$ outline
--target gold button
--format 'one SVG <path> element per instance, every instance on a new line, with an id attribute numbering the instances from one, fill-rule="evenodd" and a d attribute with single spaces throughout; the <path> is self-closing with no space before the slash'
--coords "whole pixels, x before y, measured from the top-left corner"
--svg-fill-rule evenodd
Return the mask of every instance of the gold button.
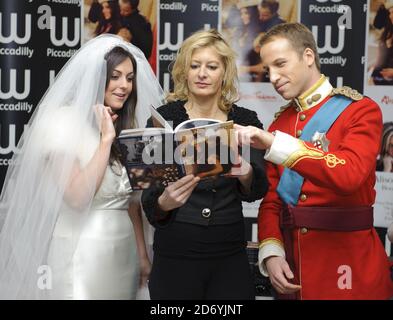
<path id="1" fill-rule="evenodd" d="M 202 216 L 205 218 L 209 218 L 211 214 L 211 210 L 208 208 L 204 208 L 202 211 Z"/>
<path id="2" fill-rule="evenodd" d="M 303 226 L 300 230 L 301 234 L 306 234 L 308 231 L 308 229 L 304 227 Z"/>
<path id="3" fill-rule="evenodd" d="M 305 194 L 301 194 L 300 199 L 300 200 L 304 202 L 305 201 L 307 200 L 307 196 Z"/>
<path id="4" fill-rule="evenodd" d="M 302 130 L 297 130 L 296 134 L 298 138 L 299 137 L 302 135 Z"/>
<path id="5" fill-rule="evenodd" d="M 306 119 L 306 115 L 305 114 L 301 114 L 300 116 L 300 120 L 303 121 Z"/>

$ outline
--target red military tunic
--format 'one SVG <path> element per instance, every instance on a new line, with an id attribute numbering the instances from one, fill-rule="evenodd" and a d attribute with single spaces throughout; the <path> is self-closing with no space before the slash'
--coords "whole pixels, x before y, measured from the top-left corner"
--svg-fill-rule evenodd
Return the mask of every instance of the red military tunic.
<path id="1" fill-rule="evenodd" d="M 329 143 L 327 152 L 309 142 L 304 142 L 291 137 L 299 137 L 303 128 L 324 103 L 330 99 L 330 95 L 323 91 L 321 100 L 307 110 L 302 110 L 294 102 L 283 111 L 269 128 L 270 133 L 277 130 L 290 135 L 292 140 L 289 144 L 297 143 L 296 151 L 291 153 L 280 165 L 267 161 L 267 172 L 270 183 L 270 188 L 259 209 L 258 224 L 258 233 L 260 244 L 260 257 L 263 250 L 263 259 L 276 253 L 280 246 L 283 253 L 283 237 L 279 223 L 279 214 L 284 205 L 276 190 L 285 166 L 300 174 L 304 179 L 297 206 L 322 207 L 346 207 L 373 206 L 375 199 L 375 169 L 382 127 L 382 116 L 378 104 L 366 97 L 351 103 L 331 126 L 327 133 Z M 393 295 L 393 287 L 390 275 L 388 259 L 381 242 L 374 228 L 359 231 L 339 232 L 302 228 L 295 228 L 292 232 L 295 269 L 302 288 L 296 296 L 300 299 L 387 299 Z"/>

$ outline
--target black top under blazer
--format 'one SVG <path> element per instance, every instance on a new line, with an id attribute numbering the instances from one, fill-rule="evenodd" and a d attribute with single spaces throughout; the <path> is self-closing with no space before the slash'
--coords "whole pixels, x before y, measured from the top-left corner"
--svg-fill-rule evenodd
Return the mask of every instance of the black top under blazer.
<path id="1" fill-rule="evenodd" d="M 200 181 L 186 203 L 182 206 L 169 212 L 162 212 L 158 207 L 158 198 L 164 190 L 159 188 L 153 187 L 142 192 L 142 205 L 148 220 L 155 228 L 164 228 L 173 221 L 194 224 L 202 226 L 232 224 L 243 220 L 242 206 L 242 201 L 252 202 L 261 198 L 266 194 L 268 187 L 268 183 L 264 167 L 264 151 L 251 148 L 250 157 L 251 155 L 250 163 L 253 169 L 253 177 L 249 194 L 243 194 L 240 189 L 240 183 L 238 179 L 219 176 L 213 179 L 208 179 Z M 185 101 L 178 101 L 169 103 L 158 108 L 157 111 L 167 120 L 173 121 L 173 127 L 189 119 L 189 117 L 184 106 Z M 251 125 L 262 129 L 263 125 L 258 119 L 256 112 L 238 106 L 234 104 L 228 114 L 228 120 L 232 120 L 237 124 L 245 126 Z M 151 117 L 147 123 L 147 127 L 153 127 Z"/>

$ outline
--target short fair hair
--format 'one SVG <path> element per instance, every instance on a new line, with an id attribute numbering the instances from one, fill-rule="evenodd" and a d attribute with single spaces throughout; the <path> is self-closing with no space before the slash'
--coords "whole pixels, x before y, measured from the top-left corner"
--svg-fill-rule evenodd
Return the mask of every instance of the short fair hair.
<path id="1" fill-rule="evenodd" d="M 184 41 L 182 45 L 178 51 L 177 56 L 172 69 L 172 76 L 174 83 L 174 89 L 167 97 L 168 101 L 182 100 L 183 101 L 188 100 L 189 93 L 187 83 L 187 76 L 191 63 L 191 58 L 195 50 L 200 48 L 213 47 L 216 51 L 222 60 L 224 65 L 224 72 L 221 96 L 218 103 L 219 108 L 225 112 L 229 112 L 232 104 L 239 99 L 238 88 L 238 78 L 236 64 L 236 54 L 217 30 L 213 29 L 207 31 L 203 30 L 194 33 Z"/>
<path id="2" fill-rule="evenodd" d="M 266 44 L 278 38 L 283 38 L 288 40 L 288 41 L 298 54 L 301 58 L 306 48 L 311 49 L 314 53 L 315 57 L 314 61 L 317 69 L 321 71 L 319 56 L 316 43 L 312 33 L 304 24 L 299 23 L 285 23 L 279 24 L 273 27 L 267 31 L 265 35 L 261 38 L 260 43 L 261 47 Z"/>

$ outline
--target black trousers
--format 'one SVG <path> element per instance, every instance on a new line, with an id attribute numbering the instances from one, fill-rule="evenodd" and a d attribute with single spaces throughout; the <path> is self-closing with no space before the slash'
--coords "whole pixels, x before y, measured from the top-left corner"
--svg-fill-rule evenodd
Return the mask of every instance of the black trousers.
<path id="1" fill-rule="evenodd" d="M 158 255 L 154 256 L 152 269 L 149 281 L 149 286 L 150 296 L 152 300 L 226 300 L 230 299 L 243 300 L 255 299 L 254 284 L 254 278 L 251 272 L 246 251 L 244 250 L 232 255 L 218 258 L 200 259 L 175 258 Z"/>

